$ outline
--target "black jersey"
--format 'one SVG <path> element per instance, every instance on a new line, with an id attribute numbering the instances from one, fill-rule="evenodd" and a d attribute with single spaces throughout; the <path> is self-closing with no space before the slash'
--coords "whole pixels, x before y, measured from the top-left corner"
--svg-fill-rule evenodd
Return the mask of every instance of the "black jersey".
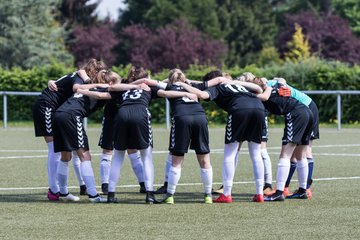
<path id="1" fill-rule="evenodd" d="M 93 112 L 97 110 L 98 108 L 102 107 L 106 104 L 107 100 L 100 100 L 93 98 L 89 97 L 79 93 L 76 93 L 71 97 L 56 110 L 58 112 L 67 112 L 76 115 L 76 116 L 87 117 Z M 107 92 L 107 88 L 92 88 L 94 89 L 90 89 L 90 91 Z"/>
<path id="2" fill-rule="evenodd" d="M 48 105 L 55 109 L 59 107 L 61 105 L 69 98 L 74 94 L 73 90 L 73 86 L 76 84 L 84 84 L 85 82 L 78 76 L 76 72 L 74 72 L 74 73 L 66 75 L 58 79 L 55 83 L 57 85 L 58 91 L 51 91 L 48 87 L 42 91 L 41 95 L 39 96 L 39 100 L 41 100 L 46 101 Z"/>
<path id="3" fill-rule="evenodd" d="M 216 86 L 206 89 L 210 96 L 210 100 L 212 100 L 221 108 L 227 112 L 231 113 L 239 109 L 262 109 L 264 108 L 260 100 L 256 96 L 256 95 L 250 92 L 244 87 L 239 85 L 231 84 L 220 84 Z"/>
<path id="4" fill-rule="evenodd" d="M 284 115 L 288 113 L 301 103 L 294 98 L 290 97 L 284 97 L 279 95 L 278 93 L 278 89 L 283 86 L 282 84 L 278 83 L 276 83 L 273 87 L 273 89 L 269 98 L 267 101 L 263 102 L 266 109 L 270 112 L 277 115 Z"/>
<path id="5" fill-rule="evenodd" d="M 150 87 L 151 91 L 146 91 L 142 89 L 133 89 L 125 91 L 112 91 L 108 92 L 111 94 L 112 99 L 116 99 L 119 103 L 119 107 L 122 107 L 130 105 L 139 104 L 144 106 L 147 107 L 149 106 L 152 98 L 156 98 L 158 97 L 157 92 L 161 89 L 157 87 Z"/>
<path id="6" fill-rule="evenodd" d="M 179 97 L 177 98 L 170 98 L 168 99 L 170 103 L 171 113 L 172 117 L 173 116 L 192 115 L 205 114 L 205 112 L 200 103 L 186 97 Z M 166 90 L 187 92 L 186 91 L 183 87 L 177 85 L 169 84 L 168 84 L 166 88 Z M 198 85 L 201 87 L 203 86 Z"/>

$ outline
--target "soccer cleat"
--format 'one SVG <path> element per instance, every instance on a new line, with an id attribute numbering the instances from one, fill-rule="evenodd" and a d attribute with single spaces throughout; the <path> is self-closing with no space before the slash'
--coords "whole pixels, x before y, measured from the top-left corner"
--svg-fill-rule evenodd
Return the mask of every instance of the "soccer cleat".
<path id="1" fill-rule="evenodd" d="M 115 192 L 108 192 L 107 201 L 107 203 L 119 203 L 118 199 L 116 198 L 115 197 Z"/>
<path id="2" fill-rule="evenodd" d="M 107 200 L 103 198 L 98 194 L 94 196 L 90 196 L 89 194 L 89 201 L 93 203 L 102 203 L 107 202 Z"/>
<path id="3" fill-rule="evenodd" d="M 52 192 L 50 188 L 48 189 L 47 198 L 51 201 L 58 201 L 59 199 L 60 194 L 59 192 L 55 193 Z"/>
<path id="4" fill-rule="evenodd" d="M 161 202 L 163 203 L 170 204 L 174 204 L 174 199 L 173 194 L 171 194 L 167 193 L 165 197 Z"/>
<path id="5" fill-rule="evenodd" d="M 76 202 L 80 200 L 80 198 L 71 194 L 72 193 L 62 194 L 60 193 L 59 199 L 63 201 L 71 201 Z"/>
<path id="6" fill-rule="evenodd" d="M 214 202 L 219 203 L 232 203 L 232 196 L 230 195 L 226 196 L 223 194 L 221 194 L 218 198 L 214 200 Z"/>
<path id="7" fill-rule="evenodd" d="M 254 202 L 264 202 L 264 198 L 263 194 L 258 194 L 254 195 L 254 196 L 252 200 Z"/>
<path id="8" fill-rule="evenodd" d="M 207 204 L 212 204 L 213 202 L 211 194 L 205 194 L 204 197 L 204 203 Z"/>
<path id="9" fill-rule="evenodd" d="M 305 189 L 300 188 L 293 193 L 293 194 L 286 197 L 288 199 L 308 199 L 308 197 L 307 193 Z"/>
<path id="10" fill-rule="evenodd" d="M 142 193 L 146 193 L 146 189 L 145 184 L 144 182 L 141 182 L 139 183 L 140 187 L 139 192 Z"/>
<path id="11" fill-rule="evenodd" d="M 87 195 L 86 186 L 87 185 L 80 185 L 80 193 L 78 194 L 83 195 Z"/>
<path id="12" fill-rule="evenodd" d="M 218 190 L 214 190 L 213 189 L 212 194 L 223 194 L 223 185 L 221 185 Z"/>
<path id="13" fill-rule="evenodd" d="M 308 197 L 308 199 L 311 199 L 312 197 L 312 192 L 310 188 L 306 189 L 306 190 Z"/>
<path id="14" fill-rule="evenodd" d="M 284 197 L 286 197 L 290 195 L 289 188 L 287 187 L 285 187 L 283 193 Z"/>
<path id="15" fill-rule="evenodd" d="M 269 196 L 266 196 L 264 199 L 264 201 L 284 201 L 285 199 L 284 195 L 283 195 L 282 191 L 277 190 L 275 193 Z"/>
<path id="16" fill-rule="evenodd" d="M 273 189 L 271 184 L 266 183 L 263 189 L 263 194 L 266 196 L 268 196 L 274 193 L 275 191 Z"/>
<path id="17" fill-rule="evenodd" d="M 164 182 L 164 185 L 158 188 L 154 193 L 157 194 L 166 194 L 167 192 L 167 187 L 168 183 L 166 182 Z"/>
<path id="18" fill-rule="evenodd" d="M 157 200 L 156 199 L 154 195 L 154 192 L 152 191 L 147 191 L 146 193 L 146 197 L 145 202 L 148 204 L 158 204 L 161 203 Z"/>
<path id="19" fill-rule="evenodd" d="M 106 183 L 102 183 L 101 187 L 102 191 L 103 196 L 104 195 L 108 195 L 108 185 L 110 184 Z"/>

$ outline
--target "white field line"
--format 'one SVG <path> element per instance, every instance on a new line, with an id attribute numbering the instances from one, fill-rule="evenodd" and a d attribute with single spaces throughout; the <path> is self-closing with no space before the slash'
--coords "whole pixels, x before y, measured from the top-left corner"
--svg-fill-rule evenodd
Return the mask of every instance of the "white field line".
<path id="1" fill-rule="evenodd" d="M 342 177 L 326 178 L 322 178 L 312 179 L 315 181 L 329 181 L 348 180 L 359 180 L 360 176 L 356 176 L 352 177 Z M 24 190 L 37 190 L 48 189 L 48 187 L 21 187 L 17 188 L 0 188 L 0 191 L 5 191 Z M 181 183 L 177 185 L 180 186 L 192 186 L 203 185 L 203 183 Z M 138 185 L 119 185 L 121 186 L 117 186 L 117 188 L 137 188 L 140 186 Z M 242 181 L 240 182 L 234 182 L 233 184 L 237 185 L 244 184 L 254 184 L 254 181 Z M 67 188 L 72 189 L 77 189 L 80 187 L 78 186 L 70 186 Z M 215 182 L 212 184 L 218 185 L 223 184 L 220 182 Z M 163 186 L 160 184 L 154 184 L 154 186 Z M 297 180 L 292 180 L 293 182 L 297 182 Z M 101 186 L 97 186 L 98 189 Z"/>

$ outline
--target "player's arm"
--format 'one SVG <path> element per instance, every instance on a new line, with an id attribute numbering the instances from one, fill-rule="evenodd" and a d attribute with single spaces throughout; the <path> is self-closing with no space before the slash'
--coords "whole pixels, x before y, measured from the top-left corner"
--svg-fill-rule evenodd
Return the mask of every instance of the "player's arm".
<path id="1" fill-rule="evenodd" d="M 265 88 L 264 92 L 261 93 L 256 95 L 258 99 L 259 98 L 262 101 L 266 101 L 268 100 L 270 96 L 272 91 L 272 87 L 268 86 L 266 86 L 266 90 Z"/>
<path id="2" fill-rule="evenodd" d="M 57 84 L 56 86 L 56 81 L 54 80 L 49 80 L 48 83 L 48 87 L 51 91 L 55 92 L 58 91 Z"/>
<path id="3" fill-rule="evenodd" d="M 196 95 L 197 95 L 198 98 L 203 99 L 209 99 L 210 97 L 209 93 L 205 91 L 202 91 L 189 85 L 185 83 L 180 82 L 179 85 L 183 87 L 187 92 L 192 93 Z"/>
<path id="4" fill-rule="evenodd" d="M 196 94 L 188 93 L 190 92 L 174 91 L 170 91 L 172 90 L 167 91 L 163 90 L 160 90 L 157 92 L 158 96 L 166 98 L 173 98 L 186 97 L 192 100 L 197 101 L 198 101 L 198 98 Z"/>
<path id="5" fill-rule="evenodd" d="M 87 90 L 94 88 L 108 88 L 109 86 L 109 84 L 106 84 L 96 83 L 94 84 L 74 84 L 73 87 L 73 91 L 76 92 L 77 92 L 78 89 Z"/>
<path id="6" fill-rule="evenodd" d="M 240 85 L 257 94 L 259 94 L 263 93 L 263 91 L 259 85 L 249 82 L 238 81 L 234 80 L 236 81 L 232 81 L 231 84 L 233 84 Z"/>
<path id="7" fill-rule="evenodd" d="M 101 92 L 91 91 L 83 89 L 77 89 L 77 93 L 79 93 L 83 95 L 87 96 L 91 98 L 103 100 L 104 99 L 110 99 L 112 98 L 110 94 L 111 93 L 105 92 Z"/>
<path id="8" fill-rule="evenodd" d="M 148 91 L 150 91 L 149 85 L 148 87 L 145 83 L 137 84 L 137 85 L 132 84 L 116 83 L 118 84 L 113 84 L 109 86 L 108 90 L 111 91 L 125 91 L 133 89 L 142 89 Z"/>

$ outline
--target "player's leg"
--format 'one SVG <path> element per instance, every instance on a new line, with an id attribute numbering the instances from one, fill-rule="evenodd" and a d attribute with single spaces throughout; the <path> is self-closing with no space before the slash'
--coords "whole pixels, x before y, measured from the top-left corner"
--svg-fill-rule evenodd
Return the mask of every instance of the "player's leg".
<path id="1" fill-rule="evenodd" d="M 137 178 L 140 188 L 139 192 L 142 193 L 146 193 L 146 191 L 144 179 L 143 163 L 141 159 L 141 157 L 139 151 L 135 150 L 127 150 L 128 156 L 129 157 L 132 168 Z"/>
<path id="2" fill-rule="evenodd" d="M 263 196 L 264 180 L 264 164 L 261 155 L 261 145 L 262 144 L 250 141 L 248 143 L 249 154 L 252 161 L 254 178 L 256 185 L 256 194 L 253 199 L 253 201 L 258 202 L 263 202 L 264 200 Z"/>
<path id="3" fill-rule="evenodd" d="M 166 194 L 167 192 L 168 180 L 168 176 L 172 163 L 172 157 L 170 151 L 167 156 L 166 162 L 165 165 L 165 169 L 164 182 L 162 186 L 157 189 L 154 193 L 157 194 Z"/>
<path id="4" fill-rule="evenodd" d="M 84 181 L 81 174 L 81 162 L 79 157 L 76 152 L 77 151 L 73 151 L 72 154 L 72 160 L 74 169 L 77 179 L 80 189 L 80 195 L 87 195 L 85 182 Z"/>
<path id="5" fill-rule="evenodd" d="M 117 199 L 115 197 L 115 190 L 120 176 L 121 170 L 124 160 L 125 155 L 125 151 L 123 150 L 116 150 L 115 148 L 114 152 L 114 156 L 112 164 L 110 169 L 108 195 L 107 202 L 110 203 L 116 203 L 117 201 Z"/>
<path id="6" fill-rule="evenodd" d="M 104 149 L 103 147 L 103 151 L 101 155 L 100 164 L 100 176 L 102 193 L 107 196 L 108 192 L 109 178 L 111 165 L 113 152 L 112 149 Z"/>
<path id="7" fill-rule="evenodd" d="M 57 174 L 60 190 L 60 199 L 66 201 L 78 201 L 81 199 L 80 198 L 69 193 L 68 188 L 68 184 L 69 166 L 68 166 L 72 156 L 71 152 L 66 151 L 62 151 L 64 152 L 61 152 L 61 159 L 58 165 Z"/>

